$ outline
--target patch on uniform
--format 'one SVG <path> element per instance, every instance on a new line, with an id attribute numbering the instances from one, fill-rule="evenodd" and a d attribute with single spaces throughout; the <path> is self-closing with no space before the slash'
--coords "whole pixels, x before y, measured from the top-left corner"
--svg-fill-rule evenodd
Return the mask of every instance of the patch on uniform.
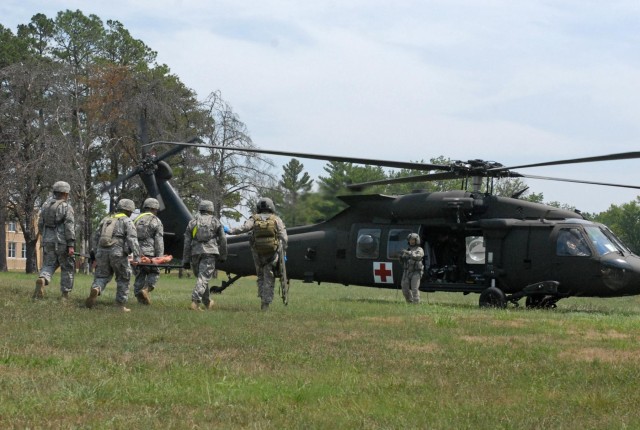
<path id="1" fill-rule="evenodd" d="M 373 269 L 374 281 L 375 283 L 390 284 L 394 284 L 393 275 L 393 268 L 392 263 L 388 262 L 373 262 Z"/>

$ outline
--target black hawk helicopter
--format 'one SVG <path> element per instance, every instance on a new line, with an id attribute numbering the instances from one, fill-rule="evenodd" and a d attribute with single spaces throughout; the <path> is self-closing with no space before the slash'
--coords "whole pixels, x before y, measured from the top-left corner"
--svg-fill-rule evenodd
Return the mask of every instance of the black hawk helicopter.
<path id="1" fill-rule="evenodd" d="M 393 161 L 247 148 L 232 148 L 195 143 L 157 141 L 146 145 L 167 144 L 176 146 L 160 156 L 147 155 L 139 168 L 109 186 L 139 174 L 149 194 L 161 203 L 159 214 L 165 228 L 165 250 L 179 259 L 182 254 L 183 234 L 192 215 L 170 184 L 171 169 L 164 159 L 187 147 L 196 147 L 418 170 L 431 172 L 421 175 L 350 185 L 354 190 L 373 185 L 463 178 L 463 189 L 443 192 L 418 192 L 396 196 L 376 194 L 339 196 L 348 207 L 330 219 L 313 225 L 288 228 L 287 273 L 289 278 L 318 283 L 325 282 L 383 288 L 398 288 L 402 273 L 399 252 L 405 247 L 408 234 L 417 232 L 425 249 L 425 272 L 419 289 L 425 292 L 441 291 L 479 294 L 479 304 L 483 307 L 506 307 L 509 301 L 516 306 L 524 296 L 527 307 L 553 308 L 560 299 L 573 296 L 592 297 L 614 297 L 640 294 L 640 259 L 607 226 L 584 219 L 580 213 L 518 199 L 492 195 L 493 180 L 497 178 L 530 178 L 639 189 L 635 186 L 522 174 L 512 170 L 534 167 L 640 158 L 640 151 L 506 167 L 498 163 L 479 160 L 456 161 L 449 165 Z M 221 292 L 243 276 L 255 275 L 248 235 L 228 237 L 229 255 L 227 261 L 218 265 L 230 278 L 219 287 L 212 287 L 212 291 Z M 480 191 L 484 182 L 488 191 Z"/>

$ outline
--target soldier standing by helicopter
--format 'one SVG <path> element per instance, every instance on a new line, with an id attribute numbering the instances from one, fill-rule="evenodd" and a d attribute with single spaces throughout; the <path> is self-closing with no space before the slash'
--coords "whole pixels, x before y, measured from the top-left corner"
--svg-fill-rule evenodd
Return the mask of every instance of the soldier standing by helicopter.
<path id="1" fill-rule="evenodd" d="M 196 284 L 192 293 L 192 302 L 190 308 L 194 310 L 202 310 L 200 306 L 201 302 L 206 309 L 212 309 L 214 303 L 210 296 L 209 282 L 214 275 L 216 262 L 225 262 L 227 254 L 227 243 L 223 225 L 214 214 L 214 207 L 212 201 L 202 200 L 199 205 L 199 213 L 188 224 L 184 234 L 183 267 L 187 269 L 192 268 L 196 279 Z"/>
<path id="2" fill-rule="evenodd" d="M 162 222 L 157 216 L 159 205 L 158 199 L 153 198 L 148 198 L 143 202 L 142 212 L 134 221 L 141 253 L 147 257 L 161 257 L 164 253 L 164 230 Z M 134 289 L 134 293 L 139 303 L 146 305 L 150 305 L 150 300 L 149 293 L 154 290 L 160 274 L 160 270 L 156 265 L 142 266 L 137 265 L 134 269 L 135 276 Z"/>
<path id="3" fill-rule="evenodd" d="M 229 234 L 233 235 L 247 232 L 251 235 L 250 242 L 257 275 L 258 294 L 261 299 L 261 310 L 268 310 L 269 306 L 273 299 L 275 279 L 274 270 L 277 264 L 285 264 L 285 261 L 279 262 L 279 251 L 281 246 L 285 251 L 288 239 L 284 223 L 275 213 L 275 207 L 272 200 L 268 198 L 260 198 L 256 204 L 257 213 L 253 215 L 240 227 L 232 229 Z"/>
<path id="4" fill-rule="evenodd" d="M 52 275 L 59 266 L 61 270 L 61 292 L 63 300 L 68 299 L 68 295 L 73 289 L 75 262 L 74 252 L 75 238 L 74 210 L 68 202 L 70 186 L 67 182 L 59 181 L 53 184 L 52 188 L 53 194 L 42 206 L 38 223 L 38 229 L 41 236 L 44 253 L 43 266 L 36 283 L 33 299 L 44 299 L 45 286 L 50 283 Z"/>
<path id="5" fill-rule="evenodd" d="M 423 260 L 424 258 L 424 251 L 420 245 L 420 237 L 417 233 L 412 233 L 407 236 L 407 240 L 409 247 L 400 252 L 400 260 L 403 266 L 403 274 L 401 282 L 402 291 L 407 303 L 420 303 L 420 298 L 419 287 L 424 268 Z"/>
<path id="6" fill-rule="evenodd" d="M 88 308 L 94 307 L 98 297 L 115 274 L 117 289 L 115 305 L 125 312 L 131 311 L 125 306 L 128 299 L 129 285 L 131 274 L 131 266 L 128 255 L 133 254 L 133 261 L 137 262 L 140 258 L 140 250 L 138 242 L 136 229 L 130 217 L 135 210 L 135 203 L 129 199 L 122 199 L 117 204 L 116 213 L 103 218 L 94 234 L 93 247 L 96 251 L 91 251 L 92 260 L 95 257 L 96 265 L 94 279 L 91 287 L 90 294 L 85 303 Z"/>

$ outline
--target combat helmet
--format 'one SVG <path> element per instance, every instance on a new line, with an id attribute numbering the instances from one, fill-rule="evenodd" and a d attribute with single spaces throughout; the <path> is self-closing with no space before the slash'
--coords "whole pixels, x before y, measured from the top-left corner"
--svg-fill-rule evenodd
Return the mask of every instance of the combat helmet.
<path id="1" fill-rule="evenodd" d="M 256 205 L 257 212 L 259 213 L 268 212 L 275 213 L 275 207 L 273 201 L 269 198 L 264 197 L 259 199 Z"/>
<path id="2" fill-rule="evenodd" d="M 121 210 L 130 212 L 134 212 L 135 210 L 135 205 L 133 201 L 129 199 L 121 199 L 118 203 L 116 209 L 117 210 Z"/>
<path id="3" fill-rule="evenodd" d="M 199 204 L 198 210 L 202 212 L 203 211 L 209 212 L 212 213 L 214 212 L 214 206 L 212 201 L 206 200 L 202 200 Z"/>
<path id="4" fill-rule="evenodd" d="M 407 237 L 407 241 L 409 244 L 411 239 L 415 239 L 416 241 L 416 246 L 418 246 L 422 243 L 421 242 L 419 235 L 416 233 L 410 233 Z"/>
<path id="5" fill-rule="evenodd" d="M 70 191 L 70 185 L 66 182 L 62 181 L 58 181 L 53 184 L 52 189 L 53 192 L 65 193 L 69 193 Z"/>
<path id="6" fill-rule="evenodd" d="M 155 209 L 155 210 L 159 209 L 159 203 L 157 199 L 153 198 L 146 198 L 144 202 L 142 208 L 144 209 L 146 208 L 151 209 Z"/>

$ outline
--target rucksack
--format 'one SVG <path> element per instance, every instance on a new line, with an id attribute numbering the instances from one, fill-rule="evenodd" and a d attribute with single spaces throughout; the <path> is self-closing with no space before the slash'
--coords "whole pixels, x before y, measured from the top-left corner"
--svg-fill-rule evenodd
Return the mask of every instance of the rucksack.
<path id="1" fill-rule="evenodd" d="M 152 214 L 149 212 L 144 212 L 137 217 L 134 221 L 136 227 L 138 240 L 140 241 L 151 237 L 150 231 L 151 223 L 153 220 Z"/>
<path id="2" fill-rule="evenodd" d="M 260 255 L 270 255 L 277 251 L 278 247 L 277 224 L 275 215 L 271 214 L 268 218 L 264 219 L 258 215 L 254 216 L 253 236 L 254 240 L 254 250 Z"/>
<path id="3" fill-rule="evenodd" d="M 199 242 L 207 242 L 216 237 L 216 231 L 218 227 L 217 223 L 214 217 L 210 215 L 204 216 L 200 215 L 196 217 L 196 223 L 192 231 L 192 238 Z"/>
<path id="4" fill-rule="evenodd" d="M 108 218 L 103 224 L 98 244 L 100 247 L 104 247 L 108 248 L 114 246 L 118 239 L 113 237 L 114 230 L 119 218 L 126 216 L 125 214 L 117 214 L 112 217 Z"/>
<path id="5" fill-rule="evenodd" d="M 62 200 L 53 200 L 49 206 L 45 208 L 43 216 L 44 216 L 44 225 L 47 227 L 57 227 L 57 219 L 56 221 L 57 211 L 58 207 L 65 201 Z"/>

